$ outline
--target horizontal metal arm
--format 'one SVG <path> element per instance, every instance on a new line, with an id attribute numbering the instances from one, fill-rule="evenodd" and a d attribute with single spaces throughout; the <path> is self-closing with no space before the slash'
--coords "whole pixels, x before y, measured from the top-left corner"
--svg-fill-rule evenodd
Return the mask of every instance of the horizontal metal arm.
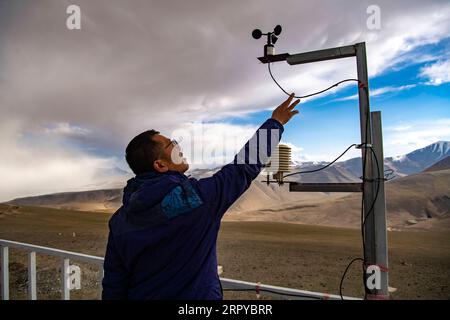
<path id="1" fill-rule="evenodd" d="M 308 52 L 290 55 L 289 53 L 285 53 L 276 55 L 270 55 L 257 58 L 263 63 L 276 62 L 283 61 L 287 61 L 288 64 L 293 65 L 310 63 L 314 62 L 345 58 L 356 56 L 356 51 L 355 47 L 359 44 L 354 44 L 356 45 L 351 45 Z"/>
<path id="2" fill-rule="evenodd" d="M 288 56 L 286 60 L 290 65 L 304 64 L 307 63 L 322 61 L 337 59 L 351 57 L 356 55 L 355 45 L 349 45 L 347 46 L 320 50 L 302 53 Z"/>
<path id="3" fill-rule="evenodd" d="M 289 182 L 289 192 L 296 192 L 362 192 L 363 188 L 363 183 L 305 183 Z"/>
<path id="4" fill-rule="evenodd" d="M 259 57 L 258 60 L 265 64 L 271 62 L 276 62 L 285 61 L 289 56 L 289 54 L 288 53 L 284 53 L 282 54 L 272 55 L 268 55 L 263 57 Z"/>

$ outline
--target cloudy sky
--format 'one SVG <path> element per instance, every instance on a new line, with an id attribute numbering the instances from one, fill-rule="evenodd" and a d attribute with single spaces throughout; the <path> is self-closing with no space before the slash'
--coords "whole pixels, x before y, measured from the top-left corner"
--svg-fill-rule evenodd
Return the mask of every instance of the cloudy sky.
<path id="1" fill-rule="evenodd" d="M 448 1 L 416 0 L 376 1 L 255 1 L 167 0 L 163 1 L 61 0 L 0 0 L 0 201 L 20 196 L 122 185 L 127 167 L 122 156 L 127 142 L 141 131 L 152 128 L 180 140 L 187 154 L 207 145 L 207 151 L 192 167 L 218 166 L 216 162 L 231 160 L 232 154 L 271 113 L 272 109 L 284 100 L 285 96 L 271 80 L 266 67 L 256 59 L 263 51 L 264 39 L 254 40 L 250 33 L 255 27 L 267 32 L 279 23 L 284 27 L 276 46 L 277 52 L 297 53 L 366 41 L 367 46 L 372 110 L 382 110 L 386 156 L 401 155 L 439 140 L 450 140 L 450 37 L 450 5 Z M 356 87 L 350 83 L 316 98 L 303 101 L 300 105 L 300 114 L 287 125 L 283 141 L 293 145 L 295 160 L 331 160 L 350 144 L 360 141 Z M 299 66 L 276 63 L 272 68 L 274 75 L 287 90 L 301 95 L 322 89 L 342 79 L 356 76 L 354 59 L 345 59 Z M 66 7 L 76 3 L 81 9 L 81 30 L 68 30 Z M 380 29 L 374 29 L 367 26 L 369 4 L 380 7 Z M 214 147 L 224 149 L 222 154 L 209 152 Z"/>

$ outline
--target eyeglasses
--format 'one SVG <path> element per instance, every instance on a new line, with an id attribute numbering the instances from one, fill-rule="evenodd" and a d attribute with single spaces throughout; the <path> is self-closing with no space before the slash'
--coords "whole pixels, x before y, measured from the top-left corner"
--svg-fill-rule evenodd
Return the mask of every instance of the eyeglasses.
<path id="1" fill-rule="evenodd" d="M 165 148 L 165 149 L 171 146 L 172 145 L 175 147 L 179 146 L 179 143 L 174 139 L 172 139 L 169 143 Z"/>

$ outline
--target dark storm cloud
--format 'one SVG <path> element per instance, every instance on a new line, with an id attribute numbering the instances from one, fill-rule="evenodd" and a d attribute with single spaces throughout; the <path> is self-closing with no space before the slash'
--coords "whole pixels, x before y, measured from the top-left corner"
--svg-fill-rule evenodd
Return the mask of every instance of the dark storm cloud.
<path id="1" fill-rule="evenodd" d="M 87 0 L 71 1 L 43 0 L 39 1 L 1 0 L 0 5 L 0 130 L 0 147 L 10 155 L 2 164 L 5 171 L 13 172 L 24 164 L 39 165 L 49 163 L 48 158 L 77 162 L 78 157 L 122 157 L 123 148 L 132 136 L 143 130 L 154 128 L 167 134 L 189 121 L 221 120 L 230 115 L 237 115 L 269 108 L 279 103 L 283 96 L 268 77 L 267 69 L 255 59 L 262 54 L 263 40 L 257 41 L 251 38 L 251 31 L 256 27 L 268 30 L 280 23 L 285 28 L 277 45 L 279 51 L 298 52 L 375 39 L 370 61 L 373 73 L 382 72 L 397 55 L 396 42 L 389 38 L 398 37 L 400 42 L 415 34 L 411 27 L 415 23 L 401 17 L 420 17 L 444 7 L 445 1 L 379 1 L 385 22 L 396 27 L 376 34 L 367 31 L 366 24 L 368 1 L 203 1 L 138 1 Z M 339 65 L 308 66 L 295 73 L 284 64 L 274 68 L 280 80 L 289 87 L 306 92 L 320 88 L 354 71 L 353 66 L 346 62 Z M 66 8 L 70 3 L 81 6 L 82 30 L 66 29 Z M 426 30 L 420 29 L 412 40 L 429 41 Z M 439 38 L 446 27 L 432 26 L 431 36 Z M 10 179 L 17 182 L 17 191 L 27 178 L 19 175 Z M 47 165 L 42 174 L 53 175 L 51 167 Z M 440 20 L 434 16 L 430 24 Z M 36 152 L 37 147 L 48 152 Z M 26 135 L 26 144 L 21 140 Z M 58 181 L 59 173 L 53 176 Z"/>

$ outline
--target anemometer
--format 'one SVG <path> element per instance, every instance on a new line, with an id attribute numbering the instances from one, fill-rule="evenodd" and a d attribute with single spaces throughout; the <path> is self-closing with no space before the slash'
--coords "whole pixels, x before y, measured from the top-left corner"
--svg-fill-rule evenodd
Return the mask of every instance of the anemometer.
<path id="1" fill-rule="evenodd" d="M 278 38 L 282 31 L 282 27 L 279 25 L 277 25 L 272 32 L 264 33 L 259 29 L 257 29 L 253 30 L 252 35 L 254 39 L 259 39 L 263 36 L 261 35 L 266 35 L 267 37 L 267 43 L 264 47 L 264 56 L 273 55 L 275 54 L 275 50 L 274 45 L 277 42 Z"/>

